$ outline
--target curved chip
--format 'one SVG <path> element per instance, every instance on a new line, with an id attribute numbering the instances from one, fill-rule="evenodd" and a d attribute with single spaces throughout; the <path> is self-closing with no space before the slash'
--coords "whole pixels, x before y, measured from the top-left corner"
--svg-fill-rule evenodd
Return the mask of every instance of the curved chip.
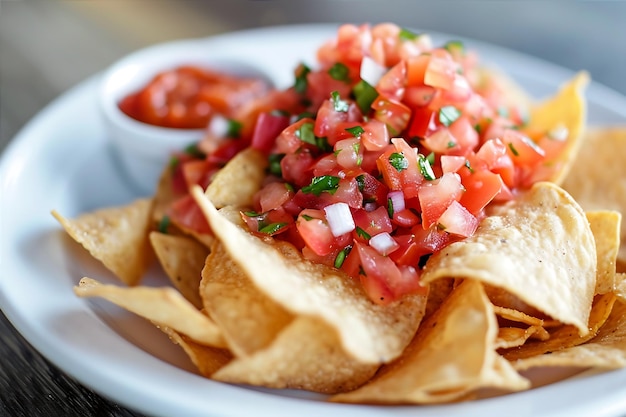
<path id="1" fill-rule="evenodd" d="M 335 396 L 330 399 L 339 402 L 378 403 L 418 403 L 422 404 L 448 402 L 460 399 L 472 391 L 487 387 L 505 390 L 522 390 L 529 387 L 529 381 L 515 372 L 506 361 L 495 352 L 498 326 L 493 309 L 479 282 L 467 280 L 458 285 L 441 306 L 424 324 L 405 352 L 398 360 L 383 368 L 372 381 L 355 391 Z"/>
<path id="2" fill-rule="evenodd" d="M 578 204 L 563 190 L 551 183 L 537 183 L 527 193 L 508 203 L 494 208 L 481 223 L 474 236 L 452 244 L 432 256 L 426 265 L 421 279 L 427 283 L 447 277 L 471 278 L 506 290 L 526 303 L 553 318 L 576 327 L 582 335 L 588 332 L 587 326 L 596 284 L 596 252 L 594 238 L 584 213 Z"/>
<path id="3" fill-rule="evenodd" d="M 88 250 L 92 256 L 100 261 L 123 282 L 128 285 L 136 285 L 141 279 L 147 269 L 152 255 L 148 235 L 151 225 L 150 215 L 152 202 L 150 199 L 138 199 L 127 205 L 105 208 L 84 214 L 74 219 L 68 219 L 53 210 L 52 214 L 59 222 L 70 236 Z"/>
<path id="4" fill-rule="evenodd" d="M 259 239 L 223 217 L 199 187 L 193 187 L 192 194 L 202 209 L 217 237 L 222 243 L 231 257 L 262 292 L 284 308 L 294 314 L 318 317 L 336 330 L 344 350 L 361 362 L 376 364 L 388 362 L 399 356 L 414 334 L 424 314 L 426 296 L 422 294 L 411 295 L 385 306 L 376 305 L 369 300 L 359 283 L 337 269 L 307 261 L 299 255 L 287 256 L 278 248 Z"/>
<path id="5" fill-rule="evenodd" d="M 85 277 L 80 280 L 79 285 L 74 287 L 75 294 L 80 297 L 97 297 L 102 298 L 151 321 L 156 324 L 168 327 L 178 332 L 185 334 L 198 343 L 221 348 L 226 347 L 221 331 L 210 318 L 198 310 L 173 288 L 169 287 L 147 287 L 143 286 L 129 287 L 121 287 L 103 284 L 91 278 Z"/>

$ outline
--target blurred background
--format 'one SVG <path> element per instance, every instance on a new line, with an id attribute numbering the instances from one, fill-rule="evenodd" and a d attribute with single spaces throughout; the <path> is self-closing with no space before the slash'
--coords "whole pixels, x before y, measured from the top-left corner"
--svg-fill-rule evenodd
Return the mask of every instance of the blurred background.
<path id="1" fill-rule="evenodd" d="M 440 0 L 436 1 L 400 0 L 171 0 L 0 0 L 0 150 L 30 118 L 59 94 L 133 50 L 155 43 L 179 38 L 200 37 L 249 27 L 311 22 L 351 22 L 355 23 L 388 21 L 425 31 L 445 32 L 497 44 L 539 57 L 574 70 L 587 69 L 595 80 L 626 95 L 626 1 L 584 1 Z"/>

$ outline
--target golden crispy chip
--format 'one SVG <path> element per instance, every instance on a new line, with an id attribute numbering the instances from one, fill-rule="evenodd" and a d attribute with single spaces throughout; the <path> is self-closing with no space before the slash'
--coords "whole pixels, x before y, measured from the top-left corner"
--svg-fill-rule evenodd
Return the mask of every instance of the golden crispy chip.
<path id="1" fill-rule="evenodd" d="M 570 171 L 564 182 L 563 186 L 580 204 L 586 210 L 615 210 L 621 213 L 626 213 L 626 165 L 623 158 L 626 153 L 626 127 L 596 127 L 588 130 L 585 135 L 581 150 L 574 164 L 575 168 Z M 626 271 L 626 222 L 622 221 L 620 231 L 621 244 L 618 256 L 618 271 L 622 272 Z"/>
<path id="2" fill-rule="evenodd" d="M 542 320 L 545 316 L 545 314 L 521 300 L 518 296 L 503 288 L 495 287 L 491 285 L 484 285 L 485 291 L 488 297 L 496 309 L 496 313 L 507 314 L 514 320 L 533 325 L 536 324 L 536 320 Z"/>
<path id="3" fill-rule="evenodd" d="M 610 293 L 596 296 L 590 316 L 588 326 L 589 330 L 585 335 L 581 336 L 575 327 L 571 325 L 565 325 L 549 330 L 550 336 L 548 340 L 530 342 L 516 348 L 501 352 L 506 359 L 511 361 L 539 355 L 544 353 L 557 351 L 584 343 L 594 337 L 608 318 L 612 310 L 616 298 L 613 293 Z"/>
<path id="4" fill-rule="evenodd" d="M 239 153 L 228 162 L 214 177 L 206 190 L 206 195 L 217 208 L 228 206 L 246 207 L 252 205 L 253 196 L 261 187 L 266 175 L 265 170 L 267 166 L 267 158 L 259 151 L 253 148 L 247 148 Z"/>
<path id="5" fill-rule="evenodd" d="M 618 273 L 615 275 L 616 283 L 616 287 L 614 292 L 619 299 L 623 302 L 626 303 L 626 273 Z"/>
<path id="6" fill-rule="evenodd" d="M 555 319 L 576 326 L 582 335 L 588 332 L 587 323 L 593 299 L 596 282 L 596 256 L 594 239 L 586 218 L 579 205 L 566 193 L 556 185 L 549 183 L 537 183 L 529 191 L 513 201 L 493 209 L 488 217 L 483 220 L 474 236 L 452 244 L 432 256 L 426 265 L 421 279 L 427 283 L 445 277 L 463 277 L 475 279 L 506 290 L 528 304 Z"/>
<path id="7" fill-rule="evenodd" d="M 613 211 L 595 211 L 586 213 L 596 243 L 597 261 L 597 280 L 595 294 L 602 294 L 614 291 L 616 284 L 615 276 L 616 270 L 616 260 L 620 244 L 620 233 L 621 213 Z"/>
<path id="8" fill-rule="evenodd" d="M 371 378 L 378 368 L 378 364 L 360 362 L 341 348 L 342 344 L 335 330 L 326 323 L 316 317 L 304 316 L 297 316 L 277 337 L 267 348 L 258 351 L 249 356 L 237 358 L 214 374 L 212 378 L 225 382 L 258 385 L 274 388 L 288 388 L 301 389 L 330 394 L 355 389 Z"/>
<path id="9" fill-rule="evenodd" d="M 495 349 L 509 349 L 524 345 L 528 339 L 548 340 L 550 338 L 550 334 L 541 326 L 530 326 L 526 328 L 512 327 L 500 327 L 495 345 Z"/>
<path id="10" fill-rule="evenodd" d="M 626 367 L 626 304 L 617 300 L 608 319 L 600 329 L 597 335 L 587 343 L 558 351 L 515 361 L 511 363 L 517 370 L 525 370 L 536 367 L 549 367 L 553 366 L 570 367 L 586 367 L 609 368 L 607 369 Z"/>
<path id="11" fill-rule="evenodd" d="M 211 254 L 206 260 L 206 264 L 202 272 L 202 278 L 200 290 L 206 311 L 222 330 L 229 347 L 235 356 L 247 356 L 271 344 L 283 328 L 293 320 L 294 316 L 261 292 L 254 285 L 239 266 L 230 259 L 222 244 L 217 241 L 212 248 Z"/>
<path id="12" fill-rule="evenodd" d="M 412 338 L 423 316 L 427 297 L 420 294 L 406 296 L 402 299 L 384 306 L 374 304 L 368 298 L 359 283 L 337 269 L 307 261 L 299 255 L 285 256 L 282 250 L 255 237 L 220 214 L 199 187 L 193 187 L 192 192 L 208 219 L 213 230 L 234 262 L 238 264 L 260 291 L 293 314 L 318 317 L 337 330 L 342 348 L 353 357 L 366 363 L 380 363 L 392 360 L 399 355 Z"/>
<path id="13" fill-rule="evenodd" d="M 520 323 L 526 324 L 532 326 L 543 326 L 544 322 L 542 319 L 529 315 L 521 311 L 514 309 L 495 305 L 493 306 L 495 314 L 505 320 Z"/>
<path id="14" fill-rule="evenodd" d="M 59 222 L 70 236 L 88 250 L 92 256 L 100 261 L 123 282 L 129 285 L 135 285 L 140 281 L 148 266 L 152 255 L 148 237 L 150 226 L 151 199 L 139 199 L 125 206 L 106 208 L 81 215 L 75 219 L 68 219 L 53 210 L 52 214 Z"/>
<path id="15" fill-rule="evenodd" d="M 183 236 L 168 235 L 156 232 L 151 232 L 149 236 L 152 246 L 163 269 L 172 283 L 186 299 L 192 303 L 196 308 L 201 309 L 203 306 L 199 291 L 201 277 L 200 273 L 204 266 L 205 260 L 209 253 L 209 249 L 195 239 Z"/>
<path id="16" fill-rule="evenodd" d="M 529 122 L 527 127 L 528 131 L 552 132 L 563 128 L 567 130 L 567 138 L 561 152 L 555 157 L 545 161 L 544 166 L 552 174 L 546 179 L 557 184 L 561 184 L 572 167 L 581 145 L 586 122 L 586 101 L 584 95 L 584 91 L 589 81 L 589 75 L 585 72 L 579 72 L 575 77 L 562 87 L 557 94 L 531 107 Z"/>
<path id="17" fill-rule="evenodd" d="M 454 401 L 479 388 L 498 388 L 504 390 L 521 390 L 529 387 L 529 382 L 514 371 L 507 362 L 494 351 L 498 328 L 492 307 L 479 282 L 466 280 L 455 289 L 437 312 L 426 321 L 401 357 L 396 361 L 384 367 L 372 381 L 355 391 L 335 396 L 330 400 L 339 402 L 392 403 L 434 403 Z"/>
<path id="18" fill-rule="evenodd" d="M 195 342 L 187 336 L 183 335 L 168 327 L 162 326 L 156 326 L 166 333 L 172 342 L 182 348 L 199 371 L 202 376 L 211 377 L 215 372 L 226 364 L 232 359 L 232 355 L 228 350 L 199 344 Z"/>
<path id="19" fill-rule="evenodd" d="M 221 331 L 212 320 L 196 308 L 178 293 L 175 289 L 168 287 L 155 288 L 142 286 L 130 287 L 121 287 L 103 284 L 93 279 L 85 277 L 80 280 L 79 285 L 74 287 L 75 294 L 80 297 L 100 297 L 157 324 L 168 327 L 178 332 L 185 334 L 198 343 L 216 347 L 226 347 Z"/>

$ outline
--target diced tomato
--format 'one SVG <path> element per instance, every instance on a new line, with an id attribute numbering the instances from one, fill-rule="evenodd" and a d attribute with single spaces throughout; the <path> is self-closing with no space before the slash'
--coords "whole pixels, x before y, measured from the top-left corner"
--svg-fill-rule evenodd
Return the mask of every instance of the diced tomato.
<path id="1" fill-rule="evenodd" d="M 465 154 L 473 150 L 479 143 L 479 136 L 477 132 L 467 116 L 461 116 L 449 126 L 449 130 L 453 137 L 456 139 L 457 145 L 461 149 L 461 153 Z"/>
<path id="2" fill-rule="evenodd" d="M 460 202 L 467 210 L 473 214 L 477 214 L 501 192 L 503 184 L 500 175 L 486 170 L 480 170 L 464 177 L 463 184 L 465 191 L 462 196 Z"/>
<path id="3" fill-rule="evenodd" d="M 436 120 L 436 112 L 427 107 L 417 107 L 412 109 L 412 115 L 408 131 L 408 137 L 412 138 L 413 137 L 424 138 L 437 129 Z"/>
<path id="4" fill-rule="evenodd" d="M 268 184 L 261 190 L 259 204 L 263 213 L 280 207 L 293 197 L 294 193 L 292 189 L 288 188 L 285 183 L 279 182 L 273 182 Z"/>
<path id="5" fill-rule="evenodd" d="M 383 96 L 396 101 L 402 100 L 404 95 L 407 75 L 406 62 L 401 61 L 395 65 L 383 75 L 376 86 L 377 91 Z"/>
<path id="6" fill-rule="evenodd" d="M 464 237 L 468 237 L 474 234 L 478 226 L 478 220 L 462 205 L 457 201 L 452 201 L 452 202 L 440 217 L 438 220 L 437 227 L 441 228 L 448 233 L 458 235 Z"/>
<path id="7" fill-rule="evenodd" d="M 466 159 L 464 156 L 444 155 L 440 156 L 440 161 L 442 173 L 455 173 L 461 169 L 464 166 Z"/>
<path id="8" fill-rule="evenodd" d="M 392 136 L 398 136 L 407 126 L 411 117 L 411 110 L 405 105 L 400 102 L 379 95 L 372 104 L 372 107 L 375 111 L 374 118 L 386 124 Z"/>
<path id="9" fill-rule="evenodd" d="M 335 109 L 335 105 L 332 100 L 325 100 L 319 108 L 315 121 L 314 130 L 314 134 L 319 137 L 327 137 L 330 144 L 334 144 L 333 139 L 337 136 L 336 132 L 338 131 L 345 136 L 345 128 L 337 128 L 338 124 L 348 122 L 354 125 L 362 121 L 362 117 L 359 108 L 352 100 L 344 99 L 345 96 L 340 96 L 342 101 L 347 103 L 347 111 L 339 111 Z"/>
<path id="10" fill-rule="evenodd" d="M 389 189 L 386 185 L 378 180 L 372 175 L 367 172 L 365 172 L 359 176 L 357 180 L 362 186 L 360 187 L 364 202 L 372 202 L 377 204 L 375 205 L 385 205 L 387 196 Z"/>
<path id="11" fill-rule="evenodd" d="M 361 143 L 359 139 L 353 137 L 353 138 L 341 140 L 335 144 L 334 148 L 337 164 L 344 168 L 357 168 L 362 164 L 363 158 L 363 151 L 361 148 Z"/>
<path id="12" fill-rule="evenodd" d="M 358 229 L 354 232 L 355 239 L 367 241 L 370 237 L 383 232 L 391 233 L 393 229 L 386 207 L 381 206 L 372 211 L 358 210 L 354 211 L 353 216 L 355 224 Z M 361 235 L 361 231 L 365 232 L 369 237 Z"/>
<path id="13" fill-rule="evenodd" d="M 379 121 L 375 119 L 371 119 L 362 126 L 364 130 L 360 137 L 360 138 L 365 150 L 374 151 L 381 150 L 390 143 L 390 138 L 387 126 L 384 122 Z"/>
<path id="14" fill-rule="evenodd" d="M 476 156 L 486 163 L 489 170 L 500 175 L 502 179 L 507 186 L 512 187 L 515 185 L 515 168 L 514 163 L 505 145 L 498 137 L 485 142 L 476 153 Z"/>
<path id="15" fill-rule="evenodd" d="M 261 113 L 258 117 L 255 126 L 251 142 L 251 146 L 267 154 L 271 151 L 275 144 L 277 136 L 285 129 L 289 126 L 289 117 L 284 115 L 268 113 Z"/>
<path id="16" fill-rule="evenodd" d="M 393 213 L 393 222 L 397 225 L 404 228 L 409 228 L 419 223 L 421 218 L 409 209 L 404 209 Z"/>
<path id="17" fill-rule="evenodd" d="M 422 222 L 424 229 L 428 229 L 439 221 L 439 219 L 452 203 L 461 199 L 464 190 L 460 178 L 457 174 L 448 173 L 436 180 L 425 183 L 419 190 L 418 195 L 422 211 Z"/>
<path id="18" fill-rule="evenodd" d="M 310 183 L 312 176 L 313 176 L 311 170 L 314 163 L 314 159 L 310 152 L 304 151 L 285 155 L 281 160 L 280 164 L 281 168 L 282 176 L 285 181 L 300 187 L 302 187 Z"/>
<path id="19" fill-rule="evenodd" d="M 180 227 L 194 231 L 201 234 L 208 234 L 212 233 L 211 229 L 202 211 L 193 197 L 189 194 L 187 194 L 172 203 L 167 211 L 172 222 Z"/>
<path id="20" fill-rule="evenodd" d="M 502 140 L 508 148 L 507 152 L 508 152 L 512 160 L 518 165 L 532 166 L 542 161 L 545 156 L 545 152 L 527 136 L 518 130 L 509 129 L 505 129 Z"/>
<path id="21" fill-rule="evenodd" d="M 430 63 L 431 55 L 427 54 L 422 54 L 417 56 L 409 58 L 407 61 L 407 85 L 408 87 L 424 85 L 424 81 L 426 72 Z"/>
<path id="22" fill-rule="evenodd" d="M 453 86 L 457 69 L 457 65 L 451 58 L 447 57 L 435 56 L 433 55 L 429 61 L 428 65 L 424 74 L 424 84 L 430 86 L 446 90 L 450 90 Z"/>
<path id="23" fill-rule="evenodd" d="M 328 255 L 332 251 L 335 238 L 332 233 L 329 226 L 326 221 L 324 212 L 320 210 L 308 209 L 304 209 L 299 215 L 296 222 L 296 226 L 299 233 L 309 248 L 316 254 L 320 256 Z"/>

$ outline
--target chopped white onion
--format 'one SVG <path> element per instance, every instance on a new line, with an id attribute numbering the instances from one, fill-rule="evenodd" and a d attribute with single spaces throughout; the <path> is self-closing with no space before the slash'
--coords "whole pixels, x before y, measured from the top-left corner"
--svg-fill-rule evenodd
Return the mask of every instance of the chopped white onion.
<path id="1" fill-rule="evenodd" d="M 330 205 L 324 208 L 327 220 L 333 236 L 337 237 L 354 230 L 356 226 L 349 207 L 347 203 L 339 202 Z"/>
<path id="2" fill-rule="evenodd" d="M 387 68 L 381 65 L 370 57 L 366 56 L 362 60 L 360 70 L 360 77 L 365 81 L 371 85 L 376 86 L 383 75 L 387 72 Z"/>
<path id="3" fill-rule="evenodd" d="M 399 248 L 399 245 L 388 232 L 382 232 L 372 237 L 369 241 L 369 245 L 375 249 L 379 253 L 384 256 L 388 255 Z"/>
<path id="4" fill-rule="evenodd" d="M 394 213 L 399 212 L 405 209 L 405 201 L 403 192 L 400 190 L 396 190 L 398 191 L 392 191 L 388 193 L 387 198 L 391 200 L 392 205 Z"/>
<path id="5" fill-rule="evenodd" d="M 224 117 L 216 113 L 211 119 L 209 123 L 208 130 L 211 135 L 216 138 L 220 138 L 225 137 L 228 131 L 229 127 L 229 121 Z"/>

